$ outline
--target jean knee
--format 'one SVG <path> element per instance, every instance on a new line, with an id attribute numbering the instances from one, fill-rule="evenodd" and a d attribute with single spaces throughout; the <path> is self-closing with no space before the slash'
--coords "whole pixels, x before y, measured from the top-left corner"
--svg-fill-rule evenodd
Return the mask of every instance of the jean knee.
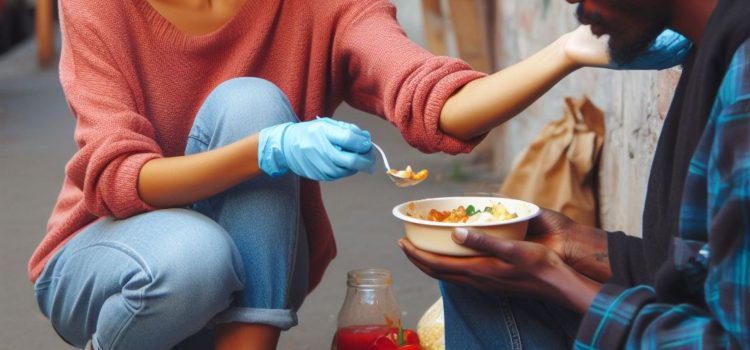
<path id="1" fill-rule="evenodd" d="M 204 143 L 209 144 L 221 145 L 236 141 L 242 138 L 259 132 L 264 128 L 288 122 L 296 122 L 298 119 L 287 97 L 279 87 L 267 80 L 250 77 L 243 77 L 228 80 L 222 83 L 211 92 L 198 113 L 191 133 L 191 137 L 205 138 Z"/>
<path id="2" fill-rule="evenodd" d="M 163 249 L 160 256 L 150 266 L 153 280 L 150 287 L 151 291 L 158 290 L 160 294 L 169 295 L 170 304 L 191 305 L 195 312 L 217 312 L 228 306 L 231 294 L 244 286 L 244 273 L 241 259 L 236 247 L 226 231 L 212 220 L 196 212 L 182 209 L 173 209 L 173 214 L 178 216 L 180 220 L 173 220 L 172 235 L 168 235 L 168 241 L 162 242 L 169 249 Z M 200 310 L 206 308 L 218 310 Z"/>

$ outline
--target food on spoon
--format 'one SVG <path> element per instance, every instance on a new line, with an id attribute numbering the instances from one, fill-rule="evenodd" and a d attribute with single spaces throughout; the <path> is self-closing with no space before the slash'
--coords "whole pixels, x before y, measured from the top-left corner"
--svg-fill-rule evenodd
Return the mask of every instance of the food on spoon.
<path id="1" fill-rule="evenodd" d="M 427 169 L 424 169 L 420 171 L 415 173 L 411 167 L 412 166 L 407 166 L 405 170 L 390 169 L 386 172 L 397 177 L 419 181 L 426 179 L 428 177 L 429 173 Z"/>
<path id="2" fill-rule="evenodd" d="M 407 215 L 413 217 L 429 221 L 449 223 L 457 223 L 480 224 L 492 223 L 512 219 L 519 216 L 515 213 L 511 213 L 505 206 L 500 203 L 496 203 L 486 207 L 482 210 L 478 210 L 474 205 L 463 206 L 447 211 L 440 211 L 432 208 L 426 216 L 415 214 L 416 206 L 411 202 L 407 207 Z"/>

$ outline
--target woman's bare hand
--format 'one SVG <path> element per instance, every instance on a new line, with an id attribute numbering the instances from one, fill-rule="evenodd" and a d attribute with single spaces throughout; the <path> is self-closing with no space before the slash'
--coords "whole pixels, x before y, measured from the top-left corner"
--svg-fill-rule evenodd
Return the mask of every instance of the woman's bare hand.
<path id="1" fill-rule="evenodd" d="M 580 67 L 587 66 L 604 67 L 610 64 L 610 58 L 608 44 L 608 36 L 596 37 L 591 31 L 589 25 L 582 25 L 575 30 L 563 36 L 565 41 L 563 48 L 566 56 L 576 65 Z"/>

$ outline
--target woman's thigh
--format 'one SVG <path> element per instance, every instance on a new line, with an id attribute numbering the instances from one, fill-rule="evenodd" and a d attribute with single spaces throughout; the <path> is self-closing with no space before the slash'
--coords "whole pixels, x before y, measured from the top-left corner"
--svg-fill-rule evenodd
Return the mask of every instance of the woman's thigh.
<path id="1" fill-rule="evenodd" d="M 204 327 L 212 317 L 229 306 L 233 292 L 243 288 L 243 268 L 236 248 L 226 232 L 212 220 L 194 211 L 183 209 L 166 209 L 142 214 L 123 220 L 102 219 L 92 224 L 74 237 L 51 260 L 36 284 L 36 294 L 40 308 L 61 336 L 74 345 L 81 347 L 91 338 L 100 348 L 113 349 L 170 347 Z"/>

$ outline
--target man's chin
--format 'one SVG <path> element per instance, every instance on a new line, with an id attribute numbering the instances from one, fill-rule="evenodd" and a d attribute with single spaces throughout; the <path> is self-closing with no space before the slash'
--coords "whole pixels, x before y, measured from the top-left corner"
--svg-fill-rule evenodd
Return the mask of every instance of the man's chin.
<path id="1" fill-rule="evenodd" d="M 639 50 L 636 50 L 632 48 L 617 48 L 610 46 L 610 56 L 612 61 L 618 65 L 625 65 L 631 63 L 638 57 L 642 54 L 645 53 L 648 48 L 648 46 Z"/>
<path id="2" fill-rule="evenodd" d="M 619 44 L 610 38 L 609 44 L 610 56 L 613 62 L 619 65 L 631 63 L 637 58 L 647 52 L 656 38 L 654 35 L 651 39 L 643 39 L 623 44 Z"/>

